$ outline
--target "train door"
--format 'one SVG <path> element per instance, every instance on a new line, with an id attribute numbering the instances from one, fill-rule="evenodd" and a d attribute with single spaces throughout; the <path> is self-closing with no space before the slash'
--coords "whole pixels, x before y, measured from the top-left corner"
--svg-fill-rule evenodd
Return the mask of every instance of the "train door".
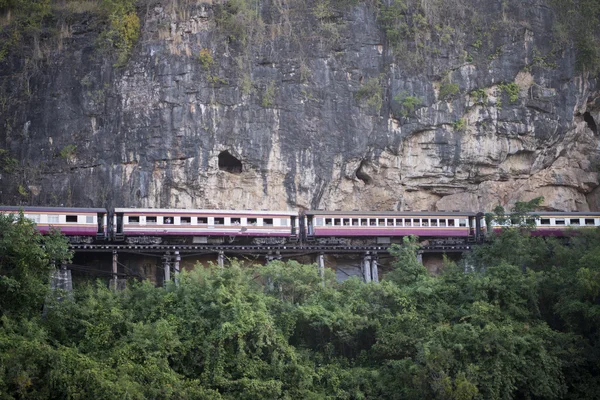
<path id="1" fill-rule="evenodd" d="M 473 216 L 469 216 L 468 219 L 468 226 L 469 232 L 468 239 L 469 241 L 473 241 L 476 239 L 475 230 L 475 219 L 477 219 Z"/>
<path id="2" fill-rule="evenodd" d="M 121 212 L 117 212 L 119 213 L 115 213 L 115 241 L 123 241 L 124 239 L 124 214 Z"/>
<path id="3" fill-rule="evenodd" d="M 314 239 L 314 226 L 313 215 L 306 215 L 306 229 L 307 241 L 313 241 Z"/>
<path id="4" fill-rule="evenodd" d="M 291 239 L 296 240 L 298 239 L 297 228 L 296 226 L 297 222 L 297 217 L 295 216 L 291 216 L 290 220 L 291 222 Z"/>
<path id="5" fill-rule="evenodd" d="M 106 213 L 102 212 L 98 212 L 100 213 L 97 213 L 97 228 L 96 239 L 101 241 L 106 239 L 105 223 Z"/>

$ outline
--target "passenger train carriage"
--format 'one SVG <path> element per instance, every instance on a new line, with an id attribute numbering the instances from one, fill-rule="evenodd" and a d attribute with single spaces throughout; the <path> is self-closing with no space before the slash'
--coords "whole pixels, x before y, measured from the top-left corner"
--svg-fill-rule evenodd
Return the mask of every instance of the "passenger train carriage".
<path id="1" fill-rule="evenodd" d="M 0 213 L 16 214 L 22 211 L 26 217 L 34 221 L 41 233 L 48 233 L 52 226 L 68 236 L 71 243 L 90 243 L 94 241 L 109 241 L 145 244 L 170 243 L 177 244 L 226 243 L 279 244 L 292 241 L 322 241 L 328 243 L 344 242 L 367 243 L 392 243 L 407 235 L 454 241 L 460 240 L 481 241 L 486 232 L 498 230 L 504 227 L 493 220 L 488 230 L 483 213 L 467 212 L 354 212 L 313 210 L 299 213 L 292 211 L 260 211 L 173 209 L 153 209 L 117 208 L 113 212 L 98 208 L 30 207 L 0 206 Z M 577 229 L 600 227 L 600 212 L 537 212 L 531 214 L 537 218 L 532 234 L 540 236 L 568 236 Z"/>
<path id="2" fill-rule="evenodd" d="M 542 211 L 530 213 L 532 217 L 535 217 L 535 229 L 531 230 L 533 236 L 564 236 L 580 228 L 589 228 L 600 227 L 600 212 L 548 212 Z M 492 220 L 492 231 L 498 231 L 503 228 L 512 225 L 508 222 L 502 225 Z M 484 220 L 482 229 L 487 230 Z"/>
<path id="3" fill-rule="evenodd" d="M 76 208 L 54 207 L 22 207 L 0 206 L 0 213 L 7 214 L 17 214 L 22 211 L 25 217 L 30 219 L 35 222 L 39 231 L 43 234 L 47 234 L 51 228 L 59 229 L 62 233 L 69 237 L 71 242 L 91 242 L 98 239 L 102 240 L 107 237 L 106 225 L 107 221 L 107 213 L 106 209 L 98 208 Z"/>
<path id="4" fill-rule="evenodd" d="M 289 211 L 248 211 L 226 210 L 162 209 L 150 209 L 116 208 L 114 215 L 115 236 L 117 239 L 128 238 L 130 242 L 137 243 L 148 242 L 147 237 L 170 237 L 167 241 L 174 241 L 174 237 L 179 237 L 179 243 L 208 243 L 208 238 L 213 236 L 228 237 L 240 237 L 265 238 L 274 237 L 295 238 L 297 234 L 297 213 Z"/>
<path id="5" fill-rule="evenodd" d="M 325 236 L 346 237 L 370 237 L 377 236 L 386 237 L 416 235 L 422 237 L 462 237 L 475 236 L 475 230 L 478 223 L 476 219 L 478 214 L 471 212 L 373 212 L 313 211 L 306 211 L 306 217 L 307 237 L 321 237 Z"/>

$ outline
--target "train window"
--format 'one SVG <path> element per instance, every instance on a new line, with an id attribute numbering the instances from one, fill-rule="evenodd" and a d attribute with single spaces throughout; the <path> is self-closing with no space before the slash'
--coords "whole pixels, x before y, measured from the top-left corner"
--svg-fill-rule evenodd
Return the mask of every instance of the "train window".
<path id="1" fill-rule="evenodd" d="M 429 225 L 429 220 L 427 219 L 422 219 L 422 226 L 424 227 L 428 227 Z"/>
<path id="2" fill-rule="evenodd" d="M 90 224 L 94 223 L 94 216 L 90 215 L 86 215 L 86 221 L 84 221 L 88 224 Z"/>
<path id="3" fill-rule="evenodd" d="M 396 226 L 403 226 L 403 219 L 399 218 L 395 220 Z"/>
<path id="4" fill-rule="evenodd" d="M 370 219 L 369 221 L 369 225 L 372 226 L 376 226 L 377 224 L 377 220 L 375 219 Z"/>
<path id="5" fill-rule="evenodd" d="M 555 219 L 555 225 L 565 225 L 565 219 Z"/>
<path id="6" fill-rule="evenodd" d="M 540 225 L 550 225 L 551 223 L 549 218 L 544 218 L 540 219 Z"/>
<path id="7" fill-rule="evenodd" d="M 335 219 L 334 220 L 334 225 L 337 226 L 341 226 L 341 219 L 337 218 Z"/>
<path id="8" fill-rule="evenodd" d="M 255 226 L 257 225 L 257 218 L 248 218 L 247 221 L 248 221 L 248 225 Z"/>
<path id="9" fill-rule="evenodd" d="M 38 214 L 25 214 L 24 216 L 34 222 L 39 223 L 40 221 L 40 215 Z"/>
<path id="10" fill-rule="evenodd" d="M 325 221 L 325 225 L 327 226 L 331 226 L 332 224 L 332 219 L 330 218 L 326 218 Z"/>
<path id="11" fill-rule="evenodd" d="M 578 218 L 571 218 L 570 221 L 570 225 L 580 225 L 580 219 Z"/>
<path id="12" fill-rule="evenodd" d="M 459 227 L 466 227 L 467 225 L 467 220 L 465 219 L 459 219 Z"/>
<path id="13" fill-rule="evenodd" d="M 431 221 L 430 226 L 434 227 L 437 227 L 438 226 L 438 222 L 437 219 L 431 219 L 430 221 L 430 223 Z"/>
<path id="14" fill-rule="evenodd" d="M 198 224 L 208 224 L 208 218 L 206 217 L 199 217 L 197 218 Z"/>
<path id="15" fill-rule="evenodd" d="M 445 227 L 447 226 L 446 219 L 439 219 L 439 226 L 441 227 Z"/>
<path id="16" fill-rule="evenodd" d="M 271 218 L 264 218 L 263 221 L 263 226 L 273 226 L 273 219 Z"/>
<path id="17" fill-rule="evenodd" d="M 281 218 L 280 221 L 280 226 L 286 226 L 290 225 L 288 223 L 289 220 L 285 218 Z"/>
<path id="18" fill-rule="evenodd" d="M 77 223 L 77 215 L 66 215 L 66 222 L 69 223 Z"/>
<path id="19" fill-rule="evenodd" d="M 586 226 L 592 226 L 596 225 L 594 223 L 594 219 L 592 218 L 585 218 L 585 222 L 584 220 Z"/>
<path id="20" fill-rule="evenodd" d="M 352 219 L 352 225 L 355 226 L 359 226 L 359 219 Z"/>
<path id="21" fill-rule="evenodd" d="M 157 224 L 157 217 L 155 216 L 147 216 L 146 219 L 146 223 L 149 224 Z"/>
<path id="22" fill-rule="evenodd" d="M 231 224 L 234 225 L 240 225 L 241 223 L 241 218 L 231 218 Z"/>
<path id="23" fill-rule="evenodd" d="M 345 226 L 349 226 L 350 224 L 350 219 L 344 218 L 343 221 L 343 225 Z"/>
<path id="24" fill-rule="evenodd" d="M 163 217 L 163 222 L 164 224 L 168 224 L 170 225 L 174 223 L 174 218 L 172 217 Z"/>
<path id="25" fill-rule="evenodd" d="M 140 217 L 138 216 L 129 216 L 129 218 L 128 219 L 130 224 L 139 224 L 140 220 Z"/>
<path id="26" fill-rule="evenodd" d="M 367 226 L 368 224 L 367 219 L 361 219 L 361 226 Z"/>
<path id="27" fill-rule="evenodd" d="M 217 225 L 224 225 L 224 218 L 222 217 L 215 217 L 214 220 L 214 224 Z"/>
<path id="28" fill-rule="evenodd" d="M 48 223 L 58 223 L 59 221 L 59 216 L 57 215 L 48 215 Z"/>
<path id="29" fill-rule="evenodd" d="M 455 220 L 453 219 L 448 219 L 448 227 L 454 227 L 455 225 Z"/>
<path id="30" fill-rule="evenodd" d="M 408 227 L 412 226 L 411 221 L 412 220 L 407 218 L 405 219 L 404 220 L 404 224 L 407 228 Z"/>
<path id="31" fill-rule="evenodd" d="M 394 219 L 392 218 L 388 219 L 387 220 L 387 226 L 394 226 Z"/>
<path id="32" fill-rule="evenodd" d="M 411 225 L 415 227 L 419 227 L 421 226 L 420 221 L 420 219 L 413 219 L 412 221 L 413 225 Z"/>
<path id="33" fill-rule="evenodd" d="M 379 219 L 378 221 L 378 225 L 380 226 L 384 226 L 386 225 L 385 223 L 385 219 Z"/>
<path id="34" fill-rule="evenodd" d="M 191 217 L 181 217 L 180 220 L 180 224 L 183 225 L 191 225 Z"/>

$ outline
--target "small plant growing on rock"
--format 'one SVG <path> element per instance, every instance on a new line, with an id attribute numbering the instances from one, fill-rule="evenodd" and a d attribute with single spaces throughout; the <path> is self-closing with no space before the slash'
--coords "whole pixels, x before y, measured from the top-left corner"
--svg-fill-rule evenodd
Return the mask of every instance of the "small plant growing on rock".
<path id="1" fill-rule="evenodd" d="M 466 121 L 464 118 L 460 118 L 453 123 L 453 129 L 456 131 L 461 131 L 465 129 L 466 125 Z"/>
<path id="2" fill-rule="evenodd" d="M 485 89 L 481 88 L 482 89 L 476 89 L 470 92 L 470 95 L 475 103 L 482 104 L 484 104 L 487 100 L 487 93 Z"/>
<path id="3" fill-rule="evenodd" d="M 59 152 L 59 157 L 64 159 L 68 159 L 74 156 L 77 146 L 73 144 L 70 144 L 66 146 Z"/>
<path id="4" fill-rule="evenodd" d="M 205 48 L 204 48 L 200 50 L 200 51 L 197 58 L 198 58 L 203 69 L 207 70 L 211 68 L 214 64 L 215 62 L 213 58 L 209 49 Z"/>
<path id="5" fill-rule="evenodd" d="M 416 110 L 416 108 L 422 104 L 422 102 L 420 98 L 413 96 L 409 96 L 406 92 L 402 92 L 395 96 L 394 100 L 400 104 L 401 108 L 400 112 L 403 117 L 406 118 Z"/>
<path id="6" fill-rule="evenodd" d="M 365 100 L 367 106 L 373 107 L 378 113 L 382 106 L 383 102 L 383 98 L 382 89 L 380 81 L 382 76 L 371 78 L 363 85 L 359 89 L 355 94 L 355 98 L 357 101 L 361 101 Z"/>
<path id="7" fill-rule="evenodd" d="M 441 85 L 439 93 L 439 98 L 443 100 L 448 100 L 459 92 L 459 88 L 458 84 L 447 83 Z"/>
<path id="8" fill-rule="evenodd" d="M 8 151 L 0 148 L 0 172 L 11 173 L 15 170 L 18 164 L 18 161 L 14 158 L 9 155 Z"/>
<path id="9" fill-rule="evenodd" d="M 29 196 L 27 191 L 23 185 L 19 184 L 17 188 L 18 193 L 22 196 L 25 197 Z"/>
<path id="10" fill-rule="evenodd" d="M 266 108 L 271 107 L 273 106 L 275 98 L 275 82 L 271 80 L 265 89 L 265 91 L 262 97 L 262 106 Z"/>
<path id="11" fill-rule="evenodd" d="M 502 91 L 506 92 L 506 93 L 509 97 L 509 103 L 513 103 L 517 101 L 519 97 L 519 90 L 520 90 L 519 86 L 515 83 L 505 83 L 497 85 L 499 86 L 497 87 Z"/>

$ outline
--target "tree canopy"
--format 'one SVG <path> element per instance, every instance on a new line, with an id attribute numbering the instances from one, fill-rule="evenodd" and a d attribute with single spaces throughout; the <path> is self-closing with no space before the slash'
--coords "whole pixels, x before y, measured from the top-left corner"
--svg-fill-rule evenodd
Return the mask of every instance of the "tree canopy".
<path id="1" fill-rule="evenodd" d="M 479 268 L 468 269 L 449 261 L 441 274 L 433 277 L 416 261 L 414 240 L 393 249 L 394 269 L 378 284 L 351 279 L 339 284 L 330 270 L 322 278 L 314 265 L 275 261 L 265 266 L 243 267 L 234 262 L 226 268 L 200 266 L 181 275 L 178 283 L 159 288 L 148 282 L 131 282 L 124 291 L 111 291 L 103 281 L 79 287 L 70 299 L 59 301 L 47 293 L 50 258 L 62 254 L 67 244 L 40 237 L 24 217 L 0 219 L 1 303 L 0 332 L 0 399 L 62 398 L 299 399 L 423 399 L 590 398 L 590 393 L 600 393 L 598 364 L 600 313 L 600 231 L 590 231 L 562 241 L 533 238 L 520 230 L 507 230 L 472 255 Z M 40 308 L 44 300 L 48 306 L 43 314 Z"/>

